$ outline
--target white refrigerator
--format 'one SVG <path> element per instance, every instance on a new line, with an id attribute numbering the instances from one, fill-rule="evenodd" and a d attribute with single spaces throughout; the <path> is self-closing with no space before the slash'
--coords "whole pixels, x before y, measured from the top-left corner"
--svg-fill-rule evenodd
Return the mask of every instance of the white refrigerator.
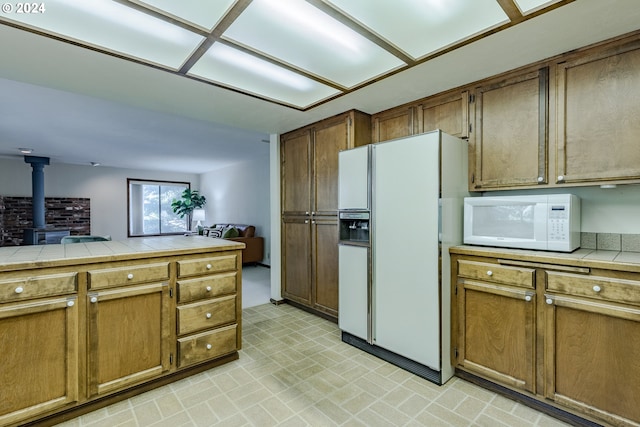
<path id="1" fill-rule="evenodd" d="M 439 131 L 423 134 L 344 151 L 339 154 L 339 213 L 340 217 L 339 272 L 339 325 L 344 341 L 439 384 L 446 382 L 453 374 L 450 358 L 451 317 L 450 306 L 451 295 L 449 247 L 462 243 L 463 197 L 468 196 L 467 171 L 467 142 Z M 341 231 L 366 226 L 368 230 L 368 241 L 351 241 L 348 234 Z M 369 224 L 350 220 L 354 212 L 369 212 Z"/>

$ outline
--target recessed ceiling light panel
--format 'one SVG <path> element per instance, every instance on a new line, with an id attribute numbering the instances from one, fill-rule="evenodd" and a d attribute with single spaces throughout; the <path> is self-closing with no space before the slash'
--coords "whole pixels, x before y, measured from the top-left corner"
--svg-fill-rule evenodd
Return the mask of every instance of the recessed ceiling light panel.
<path id="1" fill-rule="evenodd" d="M 524 16 L 525 15 L 531 13 L 558 2 L 561 0 L 546 1 L 548 0 L 514 0 L 516 4 Z"/>
<path id="2" fill-rule="evenodd" d="M 364 37 L 303 0 L 254 0 L 230 27 L 223 33 L 224 38 L 253 49 L 330 81 L 349 88 L 406 64 L 401 60 Z"/>
<path id="3" fill-rule="evenodd" d="M 110 0 L 46 0 L 44 13 L 17 14 L 5 15 L 3 17 L 49 33 L 73 39 L 97 47 L 175 69 L 179 68 L 182 64 L 201 42 L 204 37 Z"/>
<path id="4" fill-rule="evenodd" d="M 417 59 L 438 51 L 456 42 L 462 41 L 498 25 L 508 22 L 508 18 L 496 0 L 327 0 L 341 11 L 413 57 Z"/>
<path id="5" fill-rule="evenodd" d="M 337 94 L 337 90 L 241 51 L 220 43 L 215 43 L 209 50 L 190 70 L 189 74 L 228 86 L 250 92 L 254 94 L 283 102 L 298 107 L 304 107 Z"/>
<path id="6" fill-rule="evenodd" d="M 196 25 L 207 31 L 211 31 L 224 15 L 234 4 L 236 0 L 211 0 L 207 1 L 197 0 L 141 0 L 139 1 L 133 0 L 137 3 L 150 6 L 156 10 L 163 11 Z"/>

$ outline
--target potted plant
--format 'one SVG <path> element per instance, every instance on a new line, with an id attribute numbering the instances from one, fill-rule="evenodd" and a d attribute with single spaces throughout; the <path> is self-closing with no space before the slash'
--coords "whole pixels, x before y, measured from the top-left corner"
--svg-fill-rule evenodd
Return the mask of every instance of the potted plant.
<path id="1" fill-rule="evenodd" d="M 178 214 L 182 218 L 188 216 L 189 229 L 191 229 L 191 215 L 195 209 L 203 208 L 206 203 L 206 197 L 199 194 L 198 190 L 192 190 L 187 188 L 183 192 L 180 199 L 174 199 L 171 204 L 174 213 Z"/>

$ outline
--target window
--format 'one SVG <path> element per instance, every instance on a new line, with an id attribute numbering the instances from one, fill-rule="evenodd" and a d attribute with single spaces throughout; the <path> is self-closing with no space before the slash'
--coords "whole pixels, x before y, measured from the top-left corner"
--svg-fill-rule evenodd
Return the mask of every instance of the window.
<path id="1" fill-rule="evenodd" d="M 190 184 L 185 182 L 174 182 L 128 179 L 128 237 L 176 234 L 183 233 L 188 230 L 187 217 L 181 218 L 173 212 L 171 204 L 174 199 L 179 199 L 183 191 L 190 188 Z"/>

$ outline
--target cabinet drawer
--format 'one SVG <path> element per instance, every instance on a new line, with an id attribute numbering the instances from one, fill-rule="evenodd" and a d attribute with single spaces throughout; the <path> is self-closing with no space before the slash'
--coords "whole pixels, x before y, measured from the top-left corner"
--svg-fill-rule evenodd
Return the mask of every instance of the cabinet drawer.
<path id="1" fill-rule="evenodd" d="M 555 292 L 577 296 L 581 296 L 615 302 L 635 304 L 640 304 L 640 281 L 604 277 L 600 276 L 589 276 L 558 272 L 547 271 L 547 289 Z"/>
<path id="2" fill-rule="evenodd" d="M 178 339 L 178 367 L 183 367 L 215 358 L 227 354 L 231 353 L 237 350 L 237 332 L 236 334 L 237 325 L 231 325 L 211 331 Z"/>
<path id="3" fill-rule="evenodd" d="M 223 295 L 232 294 L 237 292 L 237 285 L 236 287 L 237 276 L 237 272 L 233 272 L 207 276 L 193 279 L 185 279 L 181 280 L 177 283 L 178 295 L 178 303 L 184 303 L 199 300 L 217 297 Z"/>
<path id="4" fill-rule="evenodd" d="M 178 307 L 177 311 L 178 327 L 178 335 L 181 335 L 200 330 L 207 329 L 226 324 L 236 322 L 236 295 L 232 295 L 211 300 L 207 300 Z"/>
<path id="5" fill-rule="evenodd" d="M 147 282 L 168 280 L 169 276 L 169 262 L 161 262 L 163 263 L 146 264 L 91 270 L 88 273 L 88 278 L 89 288 L 95 289 L 143 283 Z"/>
<path id="6" fill-rule="evenodd" d="M 237 261 L 237 254 L 220 256 L 178 261 L 178 276 L 179 278 L 204 274 L 228 271 L 236 269 Z"/>
<path id="7" fill-rule="evenodd" d="M 472 261 L 460 260 L 458 263 L 458 275 L 461 277 L 496 283 L 518 286 L 529 288 L 534 288 L 534 276 L 535 270 L 529 268 L 502 266 L 502 265 Z"/>
<path id="8" fill-rule="evenodd" d="M 26 276 L 17 278 L 5 279 L 0 279 L 0 302 L 18 301 L 33 298 L 68 294 L 76 292 L 77 288 L 77 272 L 55 274 L 34 276 Z"/>

